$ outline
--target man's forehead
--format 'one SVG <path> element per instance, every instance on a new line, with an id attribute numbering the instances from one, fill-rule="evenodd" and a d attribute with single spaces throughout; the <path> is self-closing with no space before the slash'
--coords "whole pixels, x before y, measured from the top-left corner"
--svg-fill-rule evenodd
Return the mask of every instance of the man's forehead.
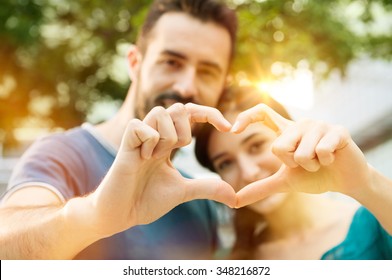
<path id="1" fill-rule="evenodd" d="M 177 53 L 189 59 L 195 58 L 206 63 L 218 64 L 222 67 L 228 67 L 230 56 L 231 43 L 228 31 L 224 28 L 212 22 L 205 22 L 181 12 L 171 12 L 162 16 L 155 25 L 150 35 L 148 48 L 152 47 L 156 49 L 160 54 L 168 51 Z"/>

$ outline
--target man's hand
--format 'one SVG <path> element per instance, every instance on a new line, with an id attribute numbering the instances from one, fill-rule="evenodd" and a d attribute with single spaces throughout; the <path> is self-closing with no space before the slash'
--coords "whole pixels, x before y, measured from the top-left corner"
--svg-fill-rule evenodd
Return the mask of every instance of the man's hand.
<path id="1" fill-rule="evenodd" d="M 173 150 L 184 146 L 190 143 L 192 139 L 192 124 L 209 122 L 221 131 L 230 131 L 231 125 L 216 109 L 189 103 L 185 105 L 176 103 L 167 109 L 156 107 L 149 113 L 143 121 L 135 120 L 130 121 L 124 134 L 118 154 L 109 172 L 95 192 L 88 197 L 91 203 L 91 221 L 93 229 L 101 235 L 110 235 L 124 230 L 134 225 L 151 223 L 181 203 L 196 199 L 212 199 L 226 204 L 233 208 L 236 203 L 236 196 L 232 187 L 220 179 L 186 179 L 174 168 L 170 160 L 170 156 Z"/>

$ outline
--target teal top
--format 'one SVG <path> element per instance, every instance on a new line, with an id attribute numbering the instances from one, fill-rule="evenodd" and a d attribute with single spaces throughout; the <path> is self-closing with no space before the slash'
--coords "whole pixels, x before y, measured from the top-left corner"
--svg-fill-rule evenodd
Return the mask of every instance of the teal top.
<path id="1" fill-rule="evenodd" d="M 343 242 L 326 252 L 320 259 L 324 260 L 388 260 L 392 259 L 392 236 L 386 232 L 374 216 L 364 207 L 360 207 L 355 214 L 347 235 Z"/>

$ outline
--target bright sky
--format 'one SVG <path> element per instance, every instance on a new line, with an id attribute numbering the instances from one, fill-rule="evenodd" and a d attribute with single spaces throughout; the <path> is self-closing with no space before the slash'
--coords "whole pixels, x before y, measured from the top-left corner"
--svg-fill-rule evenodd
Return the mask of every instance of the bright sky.
<path id="1" fill-rule="evenodd" d="M 294 77 L 288 77 L 272 82 L 260 82 L 256 85 L 262 90 L 270 94 L 276 100 L 284 105 L 289 107 L 293 107 L 304 110 L 309 110 L 313 105 L 313 84 L 312 75 L 311 71 L 307 70 L 296 70 Z"/>

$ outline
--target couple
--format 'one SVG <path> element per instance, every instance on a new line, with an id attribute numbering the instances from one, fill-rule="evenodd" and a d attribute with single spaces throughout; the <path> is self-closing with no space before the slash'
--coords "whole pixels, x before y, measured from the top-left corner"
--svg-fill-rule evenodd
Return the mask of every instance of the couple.
<path id="1" fill-rule="evenodd" d="M 323 151 L 314 158 L 311 150 L 303 149 L 298 157 L 288 156 L 285 141 L 305 140 L 306 145 L 315 148 L 316 141 L 329 126 L 314 128 L 316 136 L 302 137 L 297 134 L 305 133 L 306 124 L 296 124 L 280 117 L 268 109 L 256 107 L 238 118 L 234 127 L 215 109 L 224 86 L 235 47 L 236 25 L 236 14 L 220 2 L 211 0 L 156 0 L 152 5 L 139 35 L 136 47 L 131 49 L 128 56 L 129 73 L 132 83 L 122 107 L 112 119 L 94 126 L 87 124 L 69 131 L 40 139 L 23 155 L 10 180 L 8 190 L 1 200 L 0 213 L 0 259 L 210 259 L 218 245 L 216 208 L 213 199 L 235 208 L 251 204 L 276 192 L 295 190 L 311 191 L 312 181 L 318 182 L 318 192 L 327 191 L 329 186 L 320 185 L 330 178 L 334 183 L 331 190 L 340 191 L 354 197 L 373 213 L 385 230 L 392 231 L 389 216 L 391 205 L 391 182 L 367 165 L 357 148 L 345 133 L 326 133 L 335 145 L 336 153 Z M 255 180 L 276 174 L 265 180 L 255 182 L 236 194 L 232 187 L 239 188 L 250 183 L 241 182 L 241 173 L 234 181 L 227 179 L 218 167 L 213 166 L 226 182 L 218 179 L 193 180 L 175 170 L 170 161 L 173 151 L 189 143 L 192 138 L 192 129 L 195 123 L 209 122 L 221 131 L 232 131 L 240 134 L 226 133 L 225 137 L 241 137 L 246 134 L 241 131 L 249 124 L 249 129 L 261 123 L 250 124 L 261 117 L 266 125 L 281 134 L 273 149 L 285 165 L 278 171 L 269 166 L 269 172 L 254 176 Z M 342 183 L 353 167 L 356 174 L 350 180 L 360 181 L 359 189 L 343 189 Z M 340 138 L 347 143 L 348 151 L 335 142 Z M 338 155 L 341 150 L 350 163 L 342 163 Z M 208 154 L 207 160 L 215 164 L 217 154 Z M 272 239 L 262 236 L 265 246 Z M 262 221 L 269 220 L 264 211 Z M 271 161 L 272 167 L 277 165 L 276 159 L 272 156 L 275 161 Z M 217 132 L 213 131 L 211 144 Z M 250 150 L 259 151 L 257 145 Z M 361 177 L 357 165 L 362 167 Z M 324 167 L 327 163 L 336 168 Z M 279 227 L 279 219 L 273 219 Z M 321 163 L 320 171 L 315 171 Z M 354 187 L 351 183 L 345 187 Z"/>

